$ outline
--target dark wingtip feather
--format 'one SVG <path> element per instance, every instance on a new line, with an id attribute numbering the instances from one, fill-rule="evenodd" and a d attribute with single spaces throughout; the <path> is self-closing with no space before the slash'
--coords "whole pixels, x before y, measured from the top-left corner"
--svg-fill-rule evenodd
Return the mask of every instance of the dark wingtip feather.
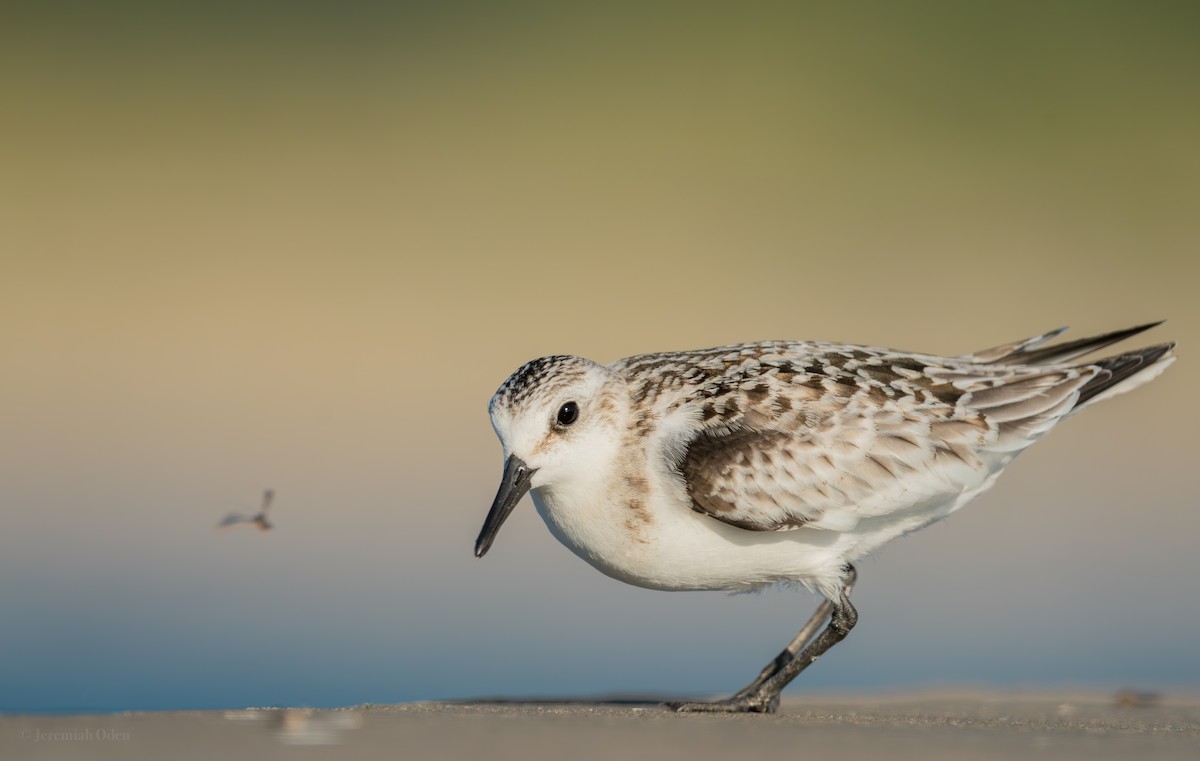
<path id="1" fill-rule="evenodd" d="M 1171 352 L 1176 344 L 1171 342 L 1149 347 L 1100 360 L 1092 364 L 1107 371 L 1098 375 L 1082 387 L 1075 405 L 1077 407 L 1110 389 L 1136 374 L 1153 366 Z"/>

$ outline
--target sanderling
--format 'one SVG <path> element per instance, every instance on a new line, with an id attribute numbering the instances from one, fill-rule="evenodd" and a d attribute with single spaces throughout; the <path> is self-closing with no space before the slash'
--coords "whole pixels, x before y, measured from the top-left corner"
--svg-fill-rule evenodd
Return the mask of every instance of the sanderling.
<path id="1" fill-rule="evenodd" d="M 264 491 L 260 510 L 256 515 L 250 516 L 234 513 L 228 515 L 218 524 L 217 528 L 226 528 L 237 525 L 253 525 L 261 531 L 268 531 L 274 526 L 267 519 L 267 514 L 273 502 L 274 492 L 271 488 Z"/>
<path id="2" fill-rule="evenodd" d="M 1155 323 L 1085 339 L 1043 346 L 1066 328 L 968 355 L 946 357 L 824 342 L 768 341 L 684 352 L 638 355 L 606 366 L 575 356 L 550 356 L 528 362 L 509 377 L 490 400 L 489 412 L 506 457 L 502 482 L 475 546 L 476 557 L 486 554 L 502 524 L 527 490 L 554 537 L 601 572 L 632 585 L 664 590 L 746 590 L 779 583 L 798 583 L 825 597 L 811 619 L 754 681 L 726 701 L 671 704 L 685 711 L 774 711 L 784 686 L 853 628 L 858 616 L 848 597 L 857 574 L 853 563 L 893 539 L 942 519 L 988 488 L 1016 455 L 1074 411 L 1152 380 L 1173 361 L 1173 344 L 1161 344 L 1078 365 L 1076 359 L 1159 324 Z"/>

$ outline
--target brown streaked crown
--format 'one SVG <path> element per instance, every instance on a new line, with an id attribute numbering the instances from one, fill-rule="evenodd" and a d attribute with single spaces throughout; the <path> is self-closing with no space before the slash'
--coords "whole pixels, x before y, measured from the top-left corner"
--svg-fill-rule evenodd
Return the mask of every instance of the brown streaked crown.
<path id="1" fill-rule="evenodd" d="M 585 375 L 589 366 L 595 364 L 583 358 L 569 355 L 553 355 L 532 360 L 523 365 L 506 379 L 493 396 L 489 406 L 489 411 L 494 410 L 497 406 L 513 408 L 523 405 L 533 398 L 544 395 L 553 395 L 557 390 L 574 382 Z"/>

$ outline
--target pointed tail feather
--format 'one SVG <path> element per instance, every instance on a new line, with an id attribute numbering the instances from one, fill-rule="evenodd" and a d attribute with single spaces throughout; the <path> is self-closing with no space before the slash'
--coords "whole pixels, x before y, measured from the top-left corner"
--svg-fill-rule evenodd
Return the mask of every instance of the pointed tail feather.
<path id="1" fill-rule="evenodd" d="M 1066 328 L 1059 328 L 1041 335 L 980 351 L 967 356 L 970 361 L 988 364 L 1016 364 L 1025 365 L 1064 364 L 1162 324 L 1163 320 L 1099 335 L 1043 347 L 1044 343 L 1064 333 Z"/>
<path id="2" fill-rule="evenodd" d="M 964 359 L 978 363 L 983 363 L 987 364 L 1000 362 L 1013 355 L 1036 347 L 1066 332 L 1069 328 L 1064 326 L 1036 336 L 1004 344 L 975 352 L 964 356 Z"/>
<path id="3" fill-rule="evenodd" d="M 1001 362 L 1007 364 L 1057 364 L 1066 363 L 1138 334 L 1162 324 L 1162 320 L 1100 335 L 1053 345 L 1033 350 L 1022 350 L 1002 359 Z"/>

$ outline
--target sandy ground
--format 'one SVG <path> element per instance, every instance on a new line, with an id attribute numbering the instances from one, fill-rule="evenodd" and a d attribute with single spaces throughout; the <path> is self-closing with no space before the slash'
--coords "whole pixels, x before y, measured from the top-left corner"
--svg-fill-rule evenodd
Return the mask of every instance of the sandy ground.
<path id="1" fill-rule="evenodd" d="M 768 716 L 676 715 L 650 702 L 477 702 L 366 706 L 337 710 L 275 709 L 70 716 L 0 716 L 0 759 L 172 759 L 333 757 L 351 759 L 477 758 L 498 759 L 620 759 L 652 756 L 656 759 L 796 758 L 802 755 L 854 759 L 1089 759 L 1200 759 L 1200 700 L 1163 698 L 1122 705 L 1113 696 L 945 694 L 850 698 L 810 697 L 788 699 L 780 713 Z"/>

